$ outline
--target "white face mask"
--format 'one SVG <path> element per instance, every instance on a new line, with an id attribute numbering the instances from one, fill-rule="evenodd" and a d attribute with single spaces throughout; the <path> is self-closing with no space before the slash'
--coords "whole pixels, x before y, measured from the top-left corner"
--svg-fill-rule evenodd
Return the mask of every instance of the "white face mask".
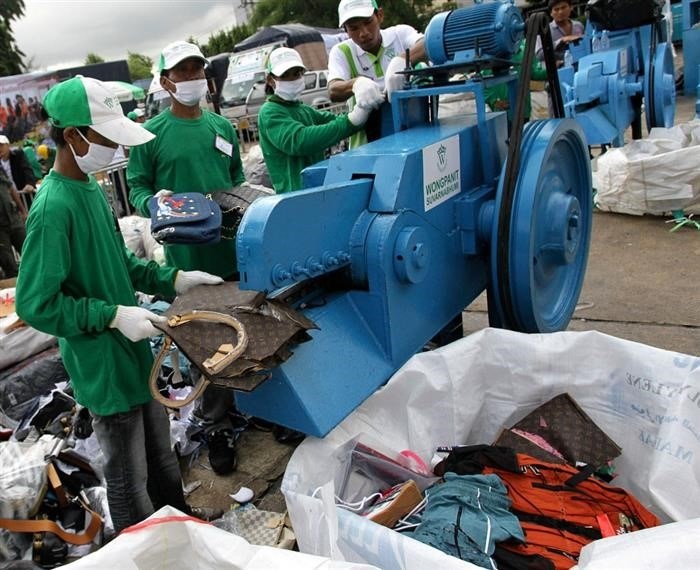
<path id="1" fill-rule="evenodd" d="M 81 171 L 86 174 L 98 171 L 109 165 L 112 161 L 118 148 L 113 148 L 91 142 L 83 135 L 81 131 L 76 128 L 76 130 L 83 140 L 88 143 L 88 150 L 86 154 L 82 156 L 78 156 L 71 145 L 69 145 L 77 164 Z"/>
<path id="2" fill-rule="evenodd" d="M 176 86 L 176 91 L 170 91 L 170 93 L 177 101 L 186 106 L 193 106 L 198 105 L 200 100 L 204 97 L 208 89 L 207 80 L 203 79 L 192 80 L 175 83 L 168 79 L 172 83 Z"/>
<path id="3" fill-rule="evenodd" d="M 275 80 L 276 85 L 274 91 L 277 96 L 287 101 L 293 101 L 297 100 L 305 88 L 305 82 L 303 77 L 290 81 L 285 81 Z"/>

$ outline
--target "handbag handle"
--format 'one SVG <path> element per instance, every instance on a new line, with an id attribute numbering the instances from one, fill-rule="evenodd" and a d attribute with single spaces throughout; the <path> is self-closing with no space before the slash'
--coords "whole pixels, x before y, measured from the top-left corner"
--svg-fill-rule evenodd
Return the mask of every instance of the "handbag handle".
<path id="1" fill-rule="evenodd" d="M 224 324 L 233 328 L 237 331 L 237 344 L 224 343 L 209 357 L 202 364 L 207 374 L 214 375 L 222 371 L 243 354 L 248 346 L 248 335 L 242 323 L 233 316 L 212 311 L 194 310 L 190 312 L 171 316 L 168 320 L 168 326 L 175 327 L 197 320 Z M 172 339 L 166 336 L 165 340 L 154 362 L 149 379 L 149 388 L 153 397 L 160 403 L 171 408 L 182 408 L 200 397 L 211 381 L 203 374 L 189 395 L 181 400 L 171 400 L 162 396 L 157 386 L 158 373 L 161 365 L 172 344 Z"/>

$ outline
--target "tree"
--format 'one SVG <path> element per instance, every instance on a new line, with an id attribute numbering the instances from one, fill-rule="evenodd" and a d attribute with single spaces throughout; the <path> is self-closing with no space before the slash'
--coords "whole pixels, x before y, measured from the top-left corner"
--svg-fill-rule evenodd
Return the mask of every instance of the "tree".
<path id="1" fill-rule="evenodd" d="M 215 34 L 210 35 L 209 39 L 205 45 L 200 46 L 205 56 L 209 57 L 221 53 L 233 51 L 235 45 L 250 36 L 255 32 L 255 28 L 246 24 L 242 25 L 233 27 L 228 30 L 223 30 Z"/>
<path id="2" fill-rule="evenodd" d="M 11 28 L 12 21 L 23 17 L 25 7 L 24 0 L 2 0 L 0 3 L 0 76 L 14 75 L 19 74 L 25 71 L 25 66 L 22 60 L 24 54 L 17 46 Z"/>
<path id="3" fill-rule="evenodd" d="M 102 57 L 94 53 L 90 52 L 91 53 L 88 53 L 85 59 L 84 65 L 87 65 L 99 63 L 103 63 L 106 61 Z"/>
<path id="4" fill-rule="evenodd" d="M 152 58 L 142 54 L 130 52 L 128 52 L 127 63 L 132 81 L 151 77 L 153 62 Z"/>

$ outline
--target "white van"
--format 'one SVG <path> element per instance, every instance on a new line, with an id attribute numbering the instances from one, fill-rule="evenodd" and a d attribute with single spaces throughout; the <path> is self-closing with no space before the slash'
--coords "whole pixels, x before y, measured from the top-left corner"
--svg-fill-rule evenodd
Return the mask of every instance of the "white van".
<path id="1" fill-rule="evenodd" d="M 249 94 L 256 84 L 260 83 L 264 84 L 266 75 L 266 66 L 269 54 L 272 50 L 283 44 L 274 43 L 242 52 L 231 54 L 228 69 L 228 75 L 222 86 L 219 101 L 221 112 L 225 117 L 232 119 L 246 115 L 246 105 Z"/>

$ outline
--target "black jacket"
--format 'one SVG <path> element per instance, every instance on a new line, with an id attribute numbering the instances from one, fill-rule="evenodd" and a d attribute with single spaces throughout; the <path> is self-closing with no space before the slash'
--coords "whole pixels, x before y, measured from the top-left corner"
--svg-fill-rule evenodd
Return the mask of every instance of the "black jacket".
<path id="1" fill-rule="evenodd" d="M 37 181 L 22 149 L 12 149 L 9 158 L 12 176 L 14 182 L 17 190 L 21 190 L 28 184 L 35 186 Z"/>

